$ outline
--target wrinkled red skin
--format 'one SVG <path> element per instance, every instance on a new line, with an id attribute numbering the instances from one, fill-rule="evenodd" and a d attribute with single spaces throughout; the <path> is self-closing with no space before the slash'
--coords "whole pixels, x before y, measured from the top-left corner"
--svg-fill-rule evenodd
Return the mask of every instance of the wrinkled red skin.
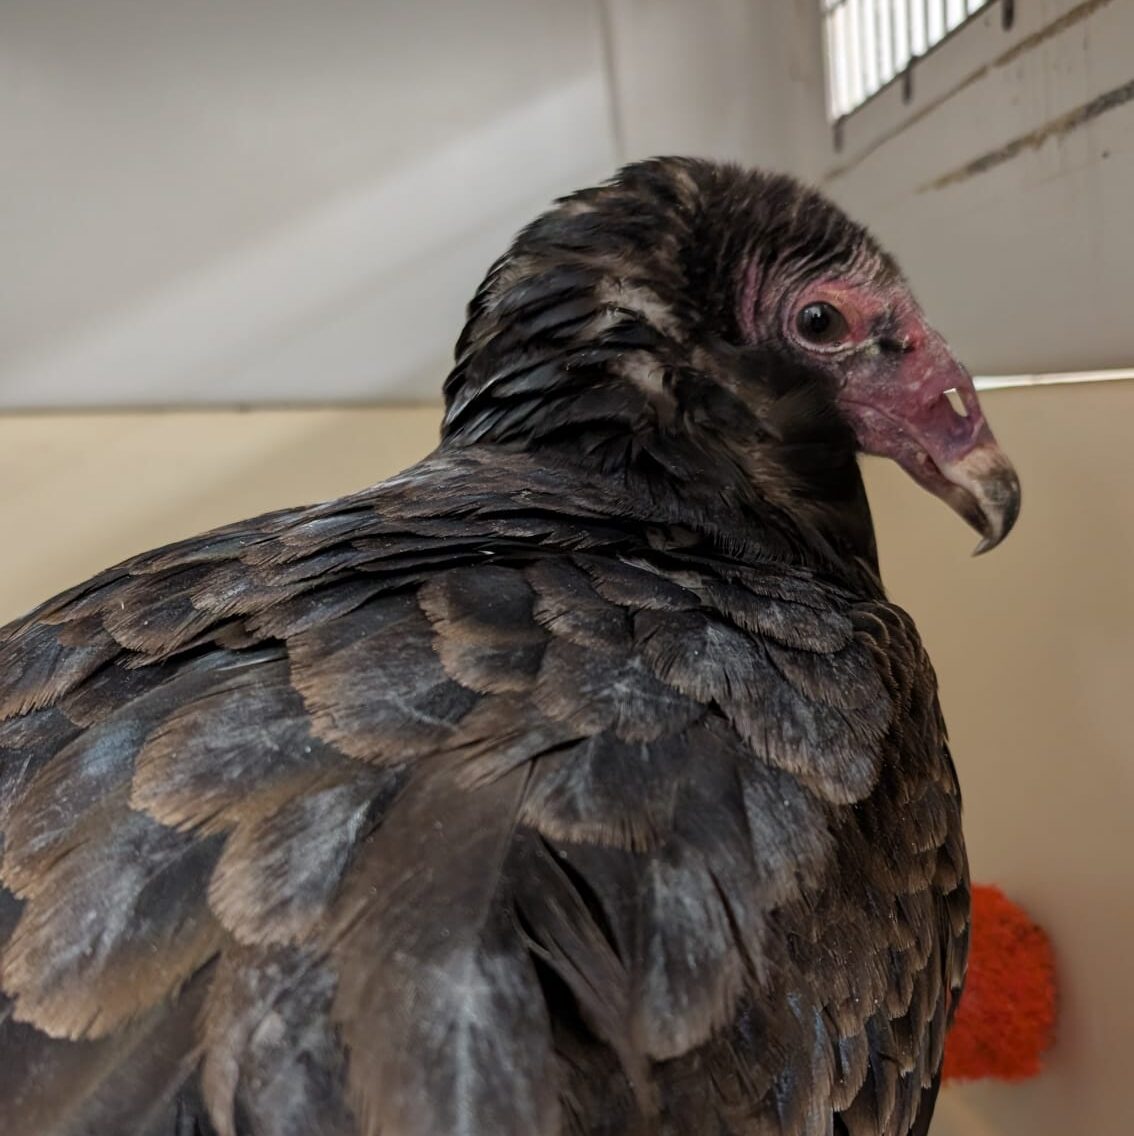
<path id="1" fill-rule="evenodd" d="M 831 277 L 813 281 L 762 281 L 755 266 L 745 283 L 741 301 L 741 327 L 754 343 L 771 336 L 787 341 L 802 356 L 835 376 L 839 383 L 838 403 L 854 430 L 862 452 L 893 459 L 922 486 L 942 498 L 983 536 L 978 553 L 998 544 L 1014 524 L 1019 508 L 1019 483 L 985 419 L 969 372 L 957 361 L 940 334 L 930 327 L 906 285 L 895 273 L 872 273 L 875 278 Z M 817 345 L 802 339 L 795 326 L 799 310 L 818 301 L 828 303 L 841 313 L 847 324 L 845 335 L 831 344 Z M 947 395 L 956 391 L 965 413 L 958 413 Z"/>

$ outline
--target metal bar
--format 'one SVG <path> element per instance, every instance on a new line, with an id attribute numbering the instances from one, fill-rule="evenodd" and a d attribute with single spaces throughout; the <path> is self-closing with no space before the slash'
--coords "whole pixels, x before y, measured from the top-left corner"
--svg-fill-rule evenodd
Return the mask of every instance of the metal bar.
<path id="1" fill-rule="evenodd" d="M 901 59 L 898 41 L 898 27 L 897 12 L 900 1 L 896 6 L 894 0 L 888 0 L 888 4 L 890 35 L 890 44 L 892 68 L 892 73 L 896 75 L 904 68 L 906 61 Z"/>
<path id="2" fill-rule="evenodd" d="M 824 14 L 824 30 L 826 54 L 826 71 L 829 115 L 833 118 L 838 118 L 843 112 L 839 86 L 843 58 L 837 42 L 833 12 L 829 0 L 825 0 L 827 8 Z"/>
<path id="3" fill-rule="evenodd" d="M 845 32 L 844 30 L 849 83 L 848 84 L 850 106 L 858 106 L 864 99 L 862 84 L 862 72 L 861 67 L 858 10 L 857 0 L 848 0 L 846 9 Z"/>
<path id="4" fill-rule="evenodd" d="M 889 31 L 885 16 L 888 10 L 888 0 L 873 0 L 875 19 L 875 42 L 879 87 L 885 85 L 893 75 L 894 71 L 891 57 L 889 53 Z"/>
<path id="5" fill-rule="evenodd" d="M 861 0 L 862 8 L 861 24 L 863 39 L 863 61 L 864 83 L 868 95 L 874 93 L 879 88 L 877 58 L 876 33 L 874 18 L 875 0 Z"/>
<path id="6" fill-rule="evenodd" d="M 833 120 L 844 117 L 897 77 L 905 76 L 907 90 L 913 63 L 942 42 L 977 13 L 989 7 L 992 0 L 820 0 L 827 57 L 827 87 L 829 112 Z M 1011 7 L 1011 0 L 1000 0 L 1006 11 Z"/>
<path id="7" fill-rule="evenodd" d="M 859 51 L 859 70 L 863 94 L 867 97 L 874 92 L 870 82 L 870 69 L 872 61 L 872 46 L 870 42 L 870 23 L 869 0 L 857 0 L 858 16 Z"/>

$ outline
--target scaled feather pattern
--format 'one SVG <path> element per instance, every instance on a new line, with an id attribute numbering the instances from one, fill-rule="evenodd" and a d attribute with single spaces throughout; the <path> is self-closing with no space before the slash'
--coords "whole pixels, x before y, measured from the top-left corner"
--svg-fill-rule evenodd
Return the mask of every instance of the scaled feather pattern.
<path id="1" fill-rule="evenodd" d="M 562 201 L 522 233 L 473 298 L 447 388 L 441 446 L 405 473 L 337 501 L 266 515 L 133 558 L 54 599 L 0 634 L 0 1129 L 8 1136 L 809 1136 L 925 1133 L 932 1110 L 948 1022 L 964 976 L 970 910 L 958 791 L 929 662 L 910 618 L 885 598 L 837 367 L 804 353 L 771 317 L 807 282 L 836 278 L 899 287 L 894 263 L 832 205 L 788 179 L 684 159 L 656 159 Z"/>

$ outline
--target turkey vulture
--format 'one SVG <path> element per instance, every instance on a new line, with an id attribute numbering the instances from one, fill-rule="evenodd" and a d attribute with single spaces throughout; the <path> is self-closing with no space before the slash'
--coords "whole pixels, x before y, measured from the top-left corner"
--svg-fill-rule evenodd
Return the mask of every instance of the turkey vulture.
<path id="1" fill-rule="evenodd" d="M 803 1136 L 925 1133 L 931 1116 L 946 1029 L 964 977 L 970 907 L 958 792 L 930 665 L 909 616 L 885 599 L 856 453 L 888 455 L 996 545 L 1015 522 L 1019 485 L 982 415 L 970 377 L 925 320 L 892 258 L 829 201 L 787 178 L 689 159 L 655 159 L 562 200 L 521 232 L 478 289 L 456 348 L 439 448 L 403 474 L 339 500 L 265 515 L 132 558 L 50 601 L 0 634 L 0 1129 L 8 1136 Z"/>

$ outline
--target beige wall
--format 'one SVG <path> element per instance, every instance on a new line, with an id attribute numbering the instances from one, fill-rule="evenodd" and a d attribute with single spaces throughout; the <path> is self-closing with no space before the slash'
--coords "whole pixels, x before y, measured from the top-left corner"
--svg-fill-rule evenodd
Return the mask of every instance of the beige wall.
<path id="1" fill-rule="evenodd" d="M 0 562 L 0 625 L 46 597 L 127 556 L 215 526 L 277 508 L 332 498 L 394 473 L 426 453 L 434 446 L 440 417 L 437 407 L 391 407 L 383 408 L 178 411 L 0 416 L 0 532 L 6 535 Z"/>
<path id="2" fill-rule="evenodd" d="M 937 1136 L 1063 1136 L 1074 1131 L 1109 1136 L 1127 1132 L 1126 1056 L 1133 1041 L 1134 971 L 1127 959 L 1134 922 L 1131 838 L 1134 800 L 1130 676 L 1134 645 L 1134 470 L 1130 458 L 1134 382 L 992 392 L 985 396 L 988 412 L 1023 475 L 1026 502 L 1018 530 L 1001 550 L 975 561 L 967 556 L 976 538 L 892 467 L 872 466 L 869 475 L 887 576 L 893 595 L 915 614 L 936 663 L 964 784 L 975 876 L 1002 884 L 1050 927 L 1060 955 L 1063 987 L 1061 1039 L 1047 1075 L 1033 1084 L 947 1093 Z M 214 412 L 0 418 L 0 531 L 6 535 L 0 566 L 0 619 L 15 616 L 32 603 L 131 552 L 255 512 L 350 490 L 398 469 L 433 446 L 438 412 L 422 409 Z"/>
<path id="3" fill-rule="evenodd" d="M 891 466 L 871 470 L 870 485 L 890 593 L 914 614 L 934 660 L 964 789 L 970 848 L 975 878 L 1000 883 L 1050 928 L 1060 958 L 1062 999 L 1060 1042 L 1044 1078 L 1024 1086 L 978 1087 L 953 1095 L 934 1136 L 1071 1136 L 1123 1136 L 1130 1131 L 1127 1057 L 1134 1040 L 1134 971 L 1130 959 L 1134 920 L 1134 565 L 1134 382 L 993 391 L 981 396 L 1000 439 L 1018 465 L 1025 493 L 1019 529 L 996 552 L 972 561 L 969 532 Z"/>

